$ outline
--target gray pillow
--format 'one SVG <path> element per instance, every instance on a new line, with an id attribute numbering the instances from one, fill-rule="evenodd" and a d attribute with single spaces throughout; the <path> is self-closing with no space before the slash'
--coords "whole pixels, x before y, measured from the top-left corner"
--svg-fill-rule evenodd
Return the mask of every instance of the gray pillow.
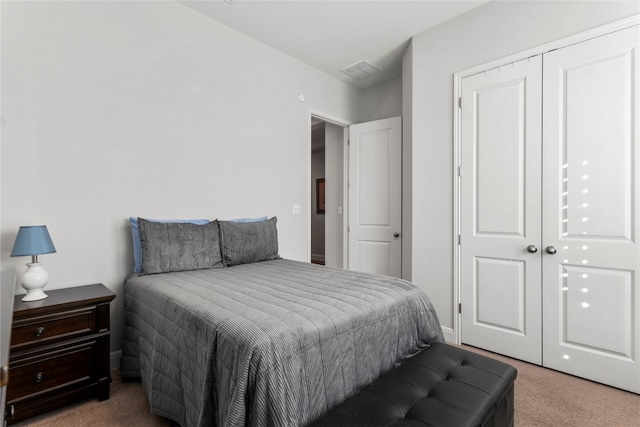
<path id="1" fill-rule="evenodd" d="M 221 249 L 224 264 L 228 266 L 276 259 L 280 258 L 278 254 L 277 223 L 277 218 L 274 217 L 266 221 L 258 222 L 240 222 L 220 221 Z"/>
<path id="2" fill-rule="evenodd" d="M 204 225 L 185 223 L 161 223 L 148 221 L 142 218 L 137 218 L 142 249 L 142 261 L 141 274 L 149 274 L 224 267 L 220 251 L 219 236 L 219 228 L 217 220 Z"/>

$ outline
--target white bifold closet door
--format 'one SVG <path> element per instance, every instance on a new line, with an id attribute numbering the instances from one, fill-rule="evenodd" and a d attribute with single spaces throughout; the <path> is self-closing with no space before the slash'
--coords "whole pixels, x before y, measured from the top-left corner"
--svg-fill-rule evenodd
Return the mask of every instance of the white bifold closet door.
<path id="1" fill-rule="evenodd" d="M 543 174 L 543 245 L 555 255 L 543 255 L 543 361 L 545 366 L 640 393 L 640 171 L 638 65 L 639 30 L 635 27 L 558 50 L 544 55 Z"/>
<path id="2" fill-rule="evenodd" d="M 462 334 L 463 342 L 540 365 L 542 359 L 541 278 L 541 259 L 539 250 L 541 243 L 541 170 L 542 58 L 533 58 L 463 79 L 462 93 L 461 202 L 461 272 Z"/>
<path id="3" fill-rule="evenodd" d="M 637 130 L 639 125 L 638 26 L 553 51 L 533 59 L 463 79 L 461 170 L 461 329 L 463 342 L 638 393 L 640 388 L 640 148 Z"/>

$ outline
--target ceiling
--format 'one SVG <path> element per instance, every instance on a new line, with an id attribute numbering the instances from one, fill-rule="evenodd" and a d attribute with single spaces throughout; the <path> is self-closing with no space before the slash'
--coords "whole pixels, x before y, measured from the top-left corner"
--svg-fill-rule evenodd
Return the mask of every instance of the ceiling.
<path id="1" fill-rule="evenodd" d="M 452 0 L 372 1 L 366 0 L 344 1 L 327 0 L 323 1 L 301 0 L 294 1 L 254 0 L 179 0 L 179 2 L 244 34 L 260 41 L 340 80 L 359 88 L 368 88 L 401 76 L 402 57 L 411 37 L 482 5 L 488 1 L 468 1 Z M 359 80 L 339 71 L 343 68 L 366 59 L 384 70 Z"/>

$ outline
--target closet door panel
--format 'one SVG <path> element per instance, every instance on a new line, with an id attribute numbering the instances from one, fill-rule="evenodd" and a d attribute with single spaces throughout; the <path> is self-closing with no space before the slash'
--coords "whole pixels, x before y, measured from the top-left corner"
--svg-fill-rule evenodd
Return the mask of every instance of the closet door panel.
<path id="1" fill-rule="evenodd" d="M 633 211 L 633 183 L 631 179 L 633 163 L 633 127 L 631 102 L 632 96 L 633 51 L 621 50 L 610 56 L 603 55 L 592 62 L 582 63 L 578 59 L 565 68 L 561 66 L 557 69 L 559 81 L 557 89 L 563 93 L 559 110 L 565 117 L 560 117 L 559 138 L 562 161 L 562 175 L 566 180 L 566 202 L 564 230 L 570 238 L 578 237 L 586 239 L 603 237 L 616 240 L 630 240 Z M 553 64 L 554 57 L 550 56 L 549 65 Z"/>
<path id="2" fill-rule="evenodd" d="M 528 246 L 539 248 L 541 239 L 541 96 L 541 58 L 537 57 L 463 79 L 462 86 L 461 213 L 461 295 L 462 311 L 461 322 L 462 342 L 534 363 L 541 364 L 541 253 L 527 250 Z"/>
<path id="3" fill-rule="evenodd" d="M 543 161 L 543 246 L 550 250 L 543 253 L 543 296 L 544 320 L 543 364 L 548 367 L 640 393 L 640 270 L 640 206 L 638 118 L 638 26 L 544 54 Z"/>

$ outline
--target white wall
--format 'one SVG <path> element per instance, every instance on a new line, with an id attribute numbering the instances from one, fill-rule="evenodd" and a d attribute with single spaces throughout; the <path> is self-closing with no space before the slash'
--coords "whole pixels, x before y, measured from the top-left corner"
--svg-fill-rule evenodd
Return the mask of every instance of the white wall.
<path id="1" fill-rule="evenodd" d="M 1 2 L 1 61 L 2 109 L 0 261 L 3 269 L 24 270 L 29 259 L 8 257 L 20 224 L 47 224 L 58 252 L 40 257 L 50 275 L 49 289 L 101 282 L 118 294 L 112 309 L 112 351 L 119 350 L 123 323 L 122 283 L 132 268 L 131 240 L 126 220 L 130 216 L 158 218 L 221 218 L 268 215 L 277 216 L 281 256 L 308 261 L 309 191 L 308 112 L 310 108 L 356 122 L 360 91 L 174 2 Z M 302 205 L 302 215 L 292 215 L 292 204 Z M 301 104 L 296 97 L 302 91 L 308 100 Z"/>
<path id="2" fill-rule="evenodd" d="M 364 90 L 360 104 L 359 113 L 359 122 L 365 122 L 394 117 L 402 115 L 402 76 L 389 81 Z"/>
<path id="3" fill-rule="evenodd" d="M 636 1 L 620 2 L 572 2 L 564 1 L 542 2 L 514 1 L 510 2 L 490 2 L 460 17 L 414 37 L 405 63 L 411 64 L 411 72 L 405 72 L 405 83 L 412 86 L 412 99 L 404 104 L 405 121 L 409 115 L 413 125 L 407 130 L 412 144 L 413 246 L 412 280 L 427 289 L 449 338 L 453 336 L 453 200 L 453 74 L 457 72 L 571 35 L 601 25 L 636 14 L 640 11 L 640 3 Z"/>
<path id="4" fill-rule="evenodd" d="M 402 196 L 403 200 L 402 219 L 402 277 L 406 280 L 412 281 L 413 267 L 412 263 L 413 257 L 413 166 L 412 156 L 413 148 L 412 132 L 413 122 L 412 108 L 413 102 L 413 50 L 411 46 L 411 42 L 403 57 L 402 70 L 402 141 L 403 145 L 402 162 Z"/>

